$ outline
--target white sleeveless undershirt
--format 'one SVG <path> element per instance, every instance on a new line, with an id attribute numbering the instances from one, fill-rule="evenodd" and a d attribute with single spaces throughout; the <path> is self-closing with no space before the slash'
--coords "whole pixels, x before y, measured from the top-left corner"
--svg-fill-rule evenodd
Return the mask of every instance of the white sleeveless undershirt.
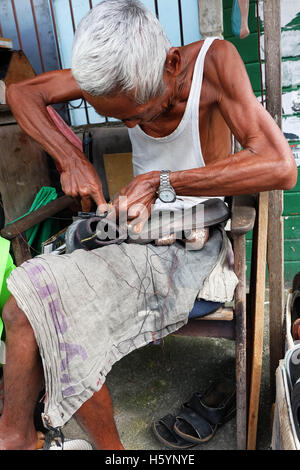
<path id="1" fill-rule="evenodd" d="M 132 159 L 134 176 L 152 171 L 159 171 L 163 169 L 167 169 L 171 171 L 178 171 L 201 167 L 205 166 L 201 148 L 199 128 L 199 104 L 203 79 L 203 74 L 205 57 L 208 50 L 213 41 L 219 38 L 212 37 L 205 39 L 195 63 L 191 87 L 185 111 L 182 119 L 177 128 L 168 136 L 155 138 L 147 134 L 137 125 L 133 128 L 128 129 L 129 135 L 132 145 Z M 184 197 L 180 197 L 178 203 L 184 199 L 189 206 L 208 198 Z"/>

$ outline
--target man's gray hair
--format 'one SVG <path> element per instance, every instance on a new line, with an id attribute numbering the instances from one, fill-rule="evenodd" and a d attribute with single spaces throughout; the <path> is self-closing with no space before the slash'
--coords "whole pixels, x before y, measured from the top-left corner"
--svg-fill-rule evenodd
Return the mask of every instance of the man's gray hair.
<path id="1" fill-rule="evenodd" d="M 165 86 L 163 78 L 163 73 L 166 57 L 170 47 L 170 43 L 155 15 L 138 0 L 104 0 L 94 7 L 81 21 L 76 31 L 72 53 L 72 72 L 81 89 L 95 96 L 108 94 L 117 90 L 126 93 L 133 91 L 137 102 L 144 103 L 150 99 L 163 93 Z"/>

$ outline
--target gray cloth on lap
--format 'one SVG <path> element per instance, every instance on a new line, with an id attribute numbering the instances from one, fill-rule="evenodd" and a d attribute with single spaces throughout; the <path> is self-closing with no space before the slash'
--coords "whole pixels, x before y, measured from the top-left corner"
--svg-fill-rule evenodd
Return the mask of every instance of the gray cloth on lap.
<path id="1" fill-rule="evenodd" d="M 33 328 L 43 363 L 46 390 L 45 417 L 53 428 L 63 426 L 87 399 L 102 386 L 114 363 L 132 351 L 165 336 L 183 326 L 187 321 L 197 295 L 205 279 L 215 266 L 224 245 L 222 231 L 216 228 L 201 251 L 188 251 L 177 243 L 167 247 L 148 245 L 123 244 L 107 246 L 90 251 L 78 250 L 68 255 L 42 255 L 28 261 L 13 271 L 8 280 L 8 288 L 17 300 L 18 305 L 26 314 Z"/>

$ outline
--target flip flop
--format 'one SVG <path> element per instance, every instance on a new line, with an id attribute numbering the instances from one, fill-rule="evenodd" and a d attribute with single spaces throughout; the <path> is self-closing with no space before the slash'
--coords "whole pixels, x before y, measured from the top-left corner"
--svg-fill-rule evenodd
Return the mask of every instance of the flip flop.
<path id="1" fill-rule="evenodd" d="M 235 415 L 236 409 L 236 403 L 235 383 L 225 379 L 224 381 L 211 385 L 204 394 L 196 393 L 191 397 L 190 401 L 182 405 L 181 412 L 176 418 L 174 425 L 174 431 L 182 438 L 189 442 L 197 444 L 209 441 L 220 427 L 228 421 Z"/>
<path id="2" fill-rule="evenodd" d="M 204 418 L 196 412 L 191 408 L 189 402 L 182 405 L 180 414 L 176 417 L 174 425 L 174 430 L 178 436 L 187 441 L 195 444 L 203 443 L 209 441 L 214 435 L 217 429 L 217 425 L 212 425 Z"/>
<path id="3" fill-rule="evenodd" d="M 157 421 L 152 423 L 152 429 L 157 439 L 163 444 L 167 447 L 171 449 L 178 449 L 180 450 L 189 449 L 195 446 L 195 444 L 192 444 L 179 436 L 175 433 L 173 428 L 175 423 L 176 417 L 170 414 L 168 414 L 162 418 Z"/>

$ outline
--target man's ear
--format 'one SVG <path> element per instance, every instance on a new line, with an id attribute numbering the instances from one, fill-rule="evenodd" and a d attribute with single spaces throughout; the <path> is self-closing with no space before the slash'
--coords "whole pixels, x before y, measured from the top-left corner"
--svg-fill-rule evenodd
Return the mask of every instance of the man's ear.
<path id="1" fill-rule="evenodd" d="M 172 47 L 169 51 L 167 55 L 164 68 L 165 68 L 165 71 L 173 76 L 178 76 L 181 71 L 181 56 L 179 48 L 175 47 Z"/>

